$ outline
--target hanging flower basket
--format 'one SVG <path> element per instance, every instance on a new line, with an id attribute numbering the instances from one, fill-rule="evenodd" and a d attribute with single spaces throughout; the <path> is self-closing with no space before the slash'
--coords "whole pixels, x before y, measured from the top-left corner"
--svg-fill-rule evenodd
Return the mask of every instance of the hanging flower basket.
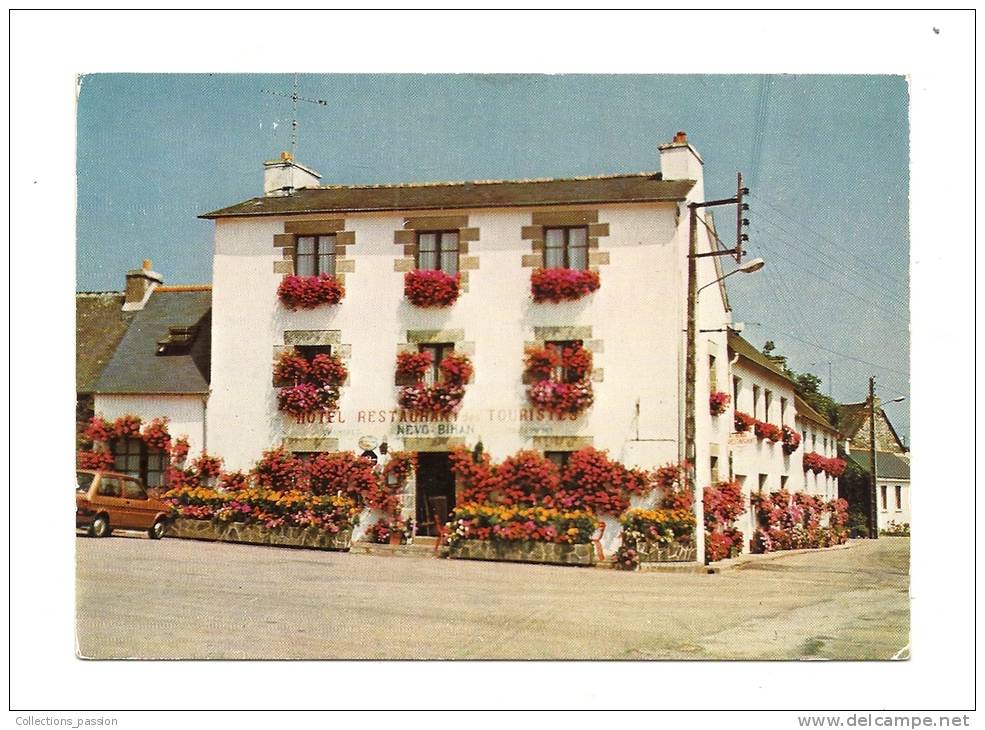
<path id="1" fill-rule="evenodd" d="M 724 392 L 711 392 L 709 399 L 710 413 L 714 416 L 723 415 L 726 411 L 729 403 L 731 399 L 730 395 Z"/>
<path id="2" fill-rule="evenodd" d="M 310 309 L 326 304 L 330 305 L 339 304 L 345 293 L 344 288 L 336 278 L 329 274 L 323 274 L 316 276 L 305 276 L 289 275 L 284 277 L 279 285 L 277 294 L 283 305 L 291 310 Z"/>
<path id="3" fill-rule="evenodd" d="M 451 306 L 457 299 L 460 292 L 460 274 L 451 275 L 439 270 L 416 270 L 405 273 L 404 282 L 404 293 L 408 300 L 416 306 L 424 308 L 438 308 Z"/>
<path id="4" fill-rule="evenodd" d="M 535 269 L 531 276 L 531 293 L 535 302 L 539 303 L 548 302 L 558 303 L 564 301 L 572 301 L 577 300 L 599 289 L 600 285 L 599 273 L 593 271 L 572 269 L 552 268 L 548 269 Z"/>

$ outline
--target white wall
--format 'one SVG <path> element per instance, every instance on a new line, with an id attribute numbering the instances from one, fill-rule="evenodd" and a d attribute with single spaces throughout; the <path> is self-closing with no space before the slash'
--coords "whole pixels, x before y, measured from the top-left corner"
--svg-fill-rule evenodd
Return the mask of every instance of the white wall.
<path id="1" fill-rule="evenodd" d="M 393 243 L 394 230 L 403 229 L 403 213 L 346 215 L 346 229 L 355 231 L 355 244 L 346 256 L 355 259 L 355 272 L 346 274 L 346 296 L 339 306 L 292 312 L 281 306 L 275 293 L 282 276 L 272 271 L 280 252 L 272 246 L 273 235 L 283 231 L 283 218 L 221 220 L 217 222 L 213 282 L 212 394 L 208 417 L 210 447 L 233 468 L 248 468 L 263 450 L 279 443 L 285 435 L 334 436 L 343 450 L 355 449 L 360 435 L 386 436 L 392 448 L 400 449 L 403 442 L 391 417 L 396 405 L 393 375 L 397 346 L 411 329 L 464 329 L 466 341 L 474 343 L 475 381 L 469 385 L 457 425 L 469 446 L 481 438 L 487 451 L 497 458 L 531 445 L 533 435 L 592 435 L 596 446 L 629 464 L 650 467 L 677 460 L 682 363 L 678 349 L 683 315 L 681 281 L 684 262 L 674 204 L 600 206 L 599 220 L 610 225 L 609 236 L 600 238 L 600 250 L 609 252 L 610 264 L 600 266 L 601 290 L 580 301 L 560 304 L 533 304 L 529 294 L 530 268 L 521 267 L 521 255 L 530 252 L 530 243 L 521 238 L 521 227 L 532 224 L 530 210 L 469 211 L 469 226 L 480 228 L 480 241 L 470 243 L 469 256 L 479 256 L 480 269 L 469 272 L 469 288 L 453 307 L 432 311 L 411 307 L 403 297 L 403 274 L 393 270 L 403 248 Z M 534 326 L 592 326 L 592 339 L 604 342 L 604 352 L 595 355 L 595 367 L 604 370 L 604 381 L 594 383 L 596 405 L 575 422 L 521 422 L 520 410 L 529 408 L 522 380 L 524 342 L 534 339 Z M 339 423 L 300 425 L 278 412 L 270 375 L 273 345 L 282 345 L 286 329 L 340 329 L 342 343 L 351 344 L 350 381 L 341 391 Z"/>
<path id="2" fill-rule="evenodd" d="M 885 528 L 892 520 L 898 524 L 911 523 L 910 500 L 910 480 L 898 480 L 879 478 L 877 482 L 877 522 L 879 531 Z M 901 489 L 901 508 L 896 508 L 895 489 L 898 485 Z M 883 502 L 882 489 L 885 485 L 886 491 L 886 500 Z"/>
<path id="3" fill-rule="evenodd" d="M 123 415 L 137 415 L 146 423 L 156 418 L 167 417 L 169 421 L 168 430 L 173 439 L 188 436 L 190 458 L 194 457 L 206 446 L 205 433 L 205 397 L 200 395 L 136 395 L 96 394 L 95 399 L 95 414 L 112 421 Z M 212 445 L 208 444 L 209 450 L 212 451 Z"/>

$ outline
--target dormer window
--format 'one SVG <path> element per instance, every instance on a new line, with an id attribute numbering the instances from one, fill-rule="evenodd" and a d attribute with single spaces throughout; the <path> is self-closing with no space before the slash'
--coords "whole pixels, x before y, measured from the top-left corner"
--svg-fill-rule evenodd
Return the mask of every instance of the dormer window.
<path id="1" fill-rule="evenodd" d="M 583 226 L 575 227 L 545 227 L 544 232 L 544 254 L 545 268 L 559 268 L 585 270 L 588 266 L 588 242 L 587 227 Z"/>
<path id="2" fill-rule="evenodd" d="M 322 274 L 334 275 L 336 271 L 336 257 L 335 253 L 336 241 L 336 235 L 302 235 L 297 237 L 295 244 L 295 274 L 299 276 L 316 276 Z"/>
<path id="3" fill-rule="evenodd" d="M 188 354 L 196 338 L 199 329 L 197 325 L 183 327 L 175 326 L 169 327 L 169 333 L 167 337 L 157 342 L 157 347 L 156 354 L 160 356 L 169 355 L 181 355 Z"/>

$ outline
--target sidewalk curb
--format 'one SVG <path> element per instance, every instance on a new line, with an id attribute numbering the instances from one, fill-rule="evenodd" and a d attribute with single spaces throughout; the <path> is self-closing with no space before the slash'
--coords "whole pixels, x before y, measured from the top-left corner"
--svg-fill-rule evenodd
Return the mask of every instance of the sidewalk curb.
<path id="1" fill-rule="evenodd" d="M 850 540 L 844 544 L 822 548 L 812 548 L 778 551 L 761 554 L 748 554 L 736 558 L 719 561 L 704 567 L 708 574 L 716 574 L 733 570 L 749 565 L 776 560 L 796 555 L 826 552 L 849 549 L 858 545 L 860 541 Z"/>

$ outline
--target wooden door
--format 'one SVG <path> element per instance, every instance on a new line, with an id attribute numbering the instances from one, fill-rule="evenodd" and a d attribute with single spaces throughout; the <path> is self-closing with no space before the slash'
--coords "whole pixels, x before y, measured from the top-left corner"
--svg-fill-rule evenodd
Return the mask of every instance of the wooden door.
<path id="1" fill-rule="evenodd" d="M 436 515 L 442 522 L 446 522 L 455 504 L 455 481 L 448 452 L 419 452 L 416 475 L 417 535 L 436 535 L 435 522 Z M 444 513 L 435 515 L 436 509 Z"/>

